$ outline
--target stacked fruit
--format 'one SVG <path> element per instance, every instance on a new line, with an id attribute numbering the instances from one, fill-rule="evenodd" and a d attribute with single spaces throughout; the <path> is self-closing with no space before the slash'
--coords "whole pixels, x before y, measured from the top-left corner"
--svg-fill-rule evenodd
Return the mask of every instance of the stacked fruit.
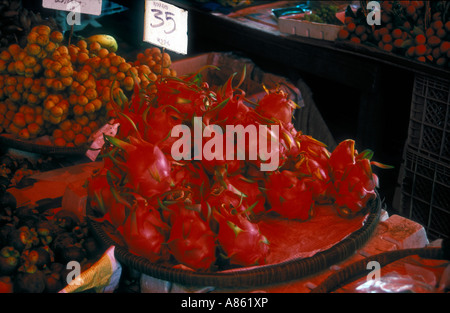
<path id="1" fill-rule="evenodd" d="M 45 135 L 49 135 L 55 145 L 65 147 L 80 146 L 86 144 L 90 135 L 110 119 L 116 116 L 115 102 L 122 104 L 131 94 L 135 81 L 144 88 L 151 88 L 155 80 L 162 75 L 176 75 L 175 71 L 170 69 L 171 61 L 169 55 L 158 48 L 146 49 L 144 58 L 138 63 L 128 62 L 122 57 L 116 54 L 117 44 L 110 35 L 96 35 L 84 40 L 79 40 L 76 44 L 64 45 L 64 34 L 45 25 L 40 25 L 32 28 L 26 37 L 26 43 L 23 47 L 13 43 L 0 53 L 0 115 L 0 132 L 4 131 L 16 137 L 26 140 Z"/>
<path id="2" fill-rule="evenodd" d="M 450 56 L 450 22 L 449 18 L 450 14 L 449 7 L 445 1 L 427 2 L 429 1 L 383 1 L 381 4 L 381 25 L 368 26 L 366 15 L 364 15 L 360 9 L 355 15 L 351 10 L 347 10 L 345 26 L 338 34 L 338 39 L 343 40 L 349 40 L 356 43 L 361 43 L 378 47 L 384 51 L 402 55 L 420 62 L 446 67 Z"/>
<path id="3" fill-rule="evenodd" d="M 70 272 L 66 268 L 67 263 L 75 261 L 79 262 L 82 271 L 87 269 L 100 257 L 102 251 L 90 232 L 86 223 L 81 222 L 76 215 L 69 211 L 63 209 L 56 212 L 48 211 L 41 213 L 33 209 L 16 207 L 14 197 L 7 192 L 0 195 L 3 200 L 9 199 L 0 209 L 0 293 L 56 293 L 62 290 L 67 284 Z"/>
<path id="4" fill-rule="evenodd" d="M 23 139 L 32 139 L 44 134 L 46 129 L 49 129 L 51 125 L 56 125 L 69 116 L 69 105 L 64 99 L 63 92 L 70 84 L 71 75 L 73 71 L 70 61 L 65 55 L 65 47 L 61 44 L 64 36 L 58 31 L 52 31 L 47 25 L 35 26 L 27 36 L 27 42 L 24 48 L 14 43 L 1 53 L 2 74 L 5 84 L 3 97 L 8 108 L 3 123 L 3 127 L 6 131 Z M 29 118 L 23 119 L 24 110 Z M 33 120 L 30 115 L 35 116 Z"/>
<path id="5" fill-rule="evenodd" d="M 93 237 L 86 223 L 80 220 L 73 212 L 63 209 L 51 209 L 53 203 L 47 203 L 38 207 L 19 204 L 11 189 L 16 188 L 23 188 L 29 185 L 27 178 L 38 173 L 60 168 L 54 157 L 47 156 L 37 159 L 20 156 L 14 153 L 0 153 L 0 293 L 25 293 L 58 292 L 66 285 L 69 272 L 65 265 L 72 261 L 78 261 L 82 270 L 89 268 L 101 255 L 103 250 Z"/>
<path id="6" fill-rule="evenodd" d="M 171 59 L 169 54 L 165 52 L 161 52 L 161 50 L 155 47 L 145 49 L 144 52 L 138 54 L 133 66 L 137 66 L 138 70 L 138 76 L 140 80 L 144 83 L 144 87 L 148 85 L 151 81 L 153 82 L 157 79 L 157 75 L 168 76 L 176 76 L 176 71 L 170 68 L 171 64 Z"/>
<path id="7" fill-rule="evenodd" d="M 102 154 L 105 166 L 88 179 L 88 203 L 97 219 L 103 218 L 113 224 L 122 235 L 130 251 L 151 261 L 174 265 L 182 264 L 196 270 L 218 270 L 232 267 L 264 264 L 270 251 L 270 245 L 259 224 L 261 219 L 273 217 L 306 221 L 314 217 L 315 208 L 325 204 L 340 216 L 351 218 L 365 211 L 371 200 L 376 198 L 377 177 L 372 171 L 372 153 L 368 151 L 357 153 L 353 139 L 344 141 L 330 154 L 325 145 L 295 129 L 292 122 L 295 105 L 287 93 L 279 89 L 269 90 L 255 107 L 249 106 L 243 90 L 239 88 L 245 78 L 243 74 L 238 86 L 233 85 L 233 76 L 222 86 L 213 89 L 198 72 L 191 75 L 173 78 L 165 76 L 155 82 L 154 97 L 136 88 L 134 97 L 122 106 L 118 118 L 121 126 L 116 136 L 105 136 L 106 142 Z M 259 135 L 250 135 L 242 145 L 229 130 L 229 126 L 259 129 Z M 264 170 L 264 165 L 272 160 L 280 161 L 270 170 Z M 264 141 L 271 146 L 271 155 L 261 147 Z M 174 129 L 183 129 L 183 138 L 176 138 Z M 198 128 L 204 136 L 200 143 L 195 139 Z M 214 136 L 205 133 L 214 128 Z M 209 149 L 213 156 L 204 154 Z"/>
<path id="8" fill-rule="evenodd" d="M 14 43 L 17 43 L 23 47 L 26 43 L 26 37 L 30 30 L 35 26 L 44 24 L 49 26 L 54 29 L 57 29 L 58 25 L 53 17 L 41 16 L 41 13 L 34 13 L 33 11 L 23 7 L 21 0 L 2 0 L 0 3 L 0 48 L 4 48 Z"/>
<path id="9" fill-rule="evenodd" d="M 305 14 L 303 18 L 303 19 L 307 21 L 319 23 L 334 24 L 342 24 L 337 20 L 336 15 L 337 11 L 338 13 L 339 7 L 335 5 L 328 5 L 320 4 L 320 2 L 316 3 L 312 2 L 312 13 L 310 14 Z"/>

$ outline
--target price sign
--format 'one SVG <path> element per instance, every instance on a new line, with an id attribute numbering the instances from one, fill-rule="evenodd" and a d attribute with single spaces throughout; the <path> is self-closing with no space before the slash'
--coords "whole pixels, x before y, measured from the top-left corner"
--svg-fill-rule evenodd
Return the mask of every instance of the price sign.
<path id="1" fill-rule="evenodd" d="M 65 11 L 69 11 L 79 13 L 94 15 L 100 15 L 102 10 L 102 0 L 43 0 L 43 7 L 46 8 Z"/>
<path id="2" fill-rule="evenodd" d="M 188 16 L 187 11 L 162 1 L 150 0 L 146 0 L 145 7 L 144 36 L 144 41 L 157 45 L 181 54 L 187 54 L 188 38 L 187 26 Z"/>

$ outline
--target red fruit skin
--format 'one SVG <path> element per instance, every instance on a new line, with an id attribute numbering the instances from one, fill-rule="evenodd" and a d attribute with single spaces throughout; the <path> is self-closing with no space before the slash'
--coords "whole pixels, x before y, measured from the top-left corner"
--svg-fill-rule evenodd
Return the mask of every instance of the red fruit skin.
<path id="1" fill-rule="evenodd" d="M 246 215 L 240 213 L 234 214 L 225 210 L 221 210 L 220 213 L 218 211 L 214 211 L 219 227 L 217 238 L 222 248 L 227 255 L 229 259 L 230 264 L 238 265 L 242 266 L 261 265 L 265 264 L 265 260 L 269 252 L 269 244 L 264 236 L 260 233 L 258 225 L 249 221 Z M 245 210 L 244 208 L 237 211 Z"/>
<path id="2" fill-rule="evenodd" d="M 209 174 L 214 175 L 216 170 L 226 169 L 227 172 L 231 175 L 240 172 L 244 166 L 245 160 L 238 160 L 236 156 L 232 161 L 227 156 L 227 151 L 226 147 L 228 138 L 227 139 L 226 132 L 222 134 L 216 134 L 224 144 L 223 143 L 223 148 L 222 155 L 221 159 L 217 158 L 214 158 L 210 160 L 206 159 L 203 155 L 202 164 L 205 169 Z M 206 138 L 202 141 L 204 146 L 208 141 L 213 139 L 206 139 Z M 232 148 L 236 151 L 236 147 Z"/>
<path id="3" fill-rule="evenodd" d="M 146 130 L 145 135 L 145 140 L 151 143 L 156 144 L 165 152 L 170 155 L 172 145 L 177 139 L 177 138 L 169 136 L 171 130 L 177 125 L 181 124 L 181 117 L 170 107 L 164 106 L 160 106 L 151 111 L 147 117 L 146 121 L 149 126 Z"/>
<path id="4" fill-rule="evenodd" d="M 115 201 L 112 194 L 110 189 L 111 187 L 108 182 L 106 175 L 106 169 L 103 169 L 87 179 L 87 198 L 89 202 L 90 207 L 104 214 L 106 213 L 108 209 Z"/>
<path id="5" fill-rule="evenodd" d="M 365 209 L 369 200 L 377 198 L 375 190 L 377 183 L 377 177 L 372 173 L 370 161 L 367 159 L 358 159 L 356 163 L 348 167 L 340 181 L 336 181 L 334 185 L 335 189 L 334 191 L 335 203 L 339 214 L 345 217 L 350 217 Z"/>
<path id="6" fill-rule="evenodd" d="M 173 164 L 171 178 L 172 176 L 172 191 L 177 190 L 184 191 L 190 199 L 192 203 L 202 203 L 207 196 L 210 192 L 211 188 L 208 175 L 202 163 L 187 162 L 180 165 Z"/>
<path id="7" fill-rule="evenodd" d="M 278 213 L 283 217 L 290 219 L 302 220 L 303 221 L 309 219 L 313 213 L 314 203 L 313 196 L 313 192 L 306 187 L 305 180 L 298 179 L 293 172 L 285 170 L 280 172 L 275 173 L 268 177 L 265 187 L 267 199 L 270 206 L 270 210 Z"/>
<path id="8" fill-rule="evenodd" d="M 289 164 L 284 168 L 293 170 L 299 166 L 297 163 L 299 162 L 303 162 L 304 159 L 313 159 L 320 164 L 320 166 L 326 169 L 328 168 L 328 162 L 330 155 L 330 153 L 326 147 L 326 145 L 310 136 L 302 134 L 301 132 L 297 132 L 294 137 L 294 141 L 295 143 L 288 153 L 289 162 L 294 164 Z"/>
<path id="9" fill-rule="evenodd" d="M 354 140 L 345 140 L 338 144 L 338 145 L 331 154 L 328 162 L 331 168 L 331 174 L 333 179 L 337 181 L 341 179 L 343 174 L 347 167 L 355 163 L 355 150 L 354 148 L 355 144 Z"/>
<path id="10" fill-rule="evenodd" d="M 230 161 L 227 161 L 226 154 L 226 138 L 225 134 L 221 133 L 213 135 L 215 139 L 216 137 L 214 136 L 219 136 L 217 137 L 222 143 L 223 141 L 223 145 L 220 157 L 218 156 L 211 159 L 211 160 L 207 159 L 205 155 L 202 156 L 202 158 L 201 163 L 205 170 L 210 174 L 214 174 L 215 170 L 217 169 L 226 167 L 228 163 L 229 162 L 231 167 L 234 167 L 231 163 L 235 161 L 236 160 Z M 210 140 L 214 140 L 211 138 L 203 138 L 202 143 L 203 146 L 200 148 L 203 154 L 204 148 L 204 147 Z M 194 139 L 192 139 L 192 142 L 194 142 Z"/>
<path id="11" fill-rule="evenodd" d="M 197 86 L 187 83 L 189 81 L 189 77 L 182 77 L 184 78 L 171 79 L 169 78 L 162 81 L 156 81 L 156 89 L 158 90 L 157 101 L 157 105 L 170 105 L 176 108 L 181 114 L 182 121 L 191 121 L 194 116 L 202 116 L 206 110 L 205 103 L 209 101 L 209 96 L 211 92 L 207 83 Z"/>
<path id="12" fill-rule="evenodd" d="M 314 202 L 312 198 L 312 191 L 306 190 L 297 192 L 298 196 L 296 200 L 292 200 L 294 199 L 284 201 L 282 200 L 278 203 L 270 202 L 274 204 L 271 209 L 271 210 L 276 212 L 285 218 L 295 220 L 305 221 L 312 217 L 313 212 L 314 208 Z"/>
<path id="13" fill-rule="evenodd" d="M 209 269 L 216 259 L 215 254 L 216 243 L 215 242 L 215 235 L 211 230 L 207 222 L 202 219 L 197 211 L 186 209 L 182 209 L 180 213 L 175 219 L 172 225 L 170 235 L 168 242 L 168 248 L 177 261 L 193 269 L 197 270 L 201 269 L 205 270 Z"/>
<path id="14" fill-rule="evenodd" d="M 135 130 L 132 125 L 127 119 L 120 115 L 116 119 L 117 122 L 120 123 L 120 126 L 117 133 L 117 137 L 120 138 L 127 138 L 128 136 L 132 136 L 136 134 Z M 143 124 L 143 120 L 142 117 L 137 114 L 133 112 L 127 112 L 126 114 L 128 118 L 132 120 L 134 124 L 138 125 Z"/>
<path id="15" fill-rule="evenodd" d="M 244 176 L 239 174 L 230 177 L 226 177 L 225 180 L 229 191 L 240 192 L 246 195 L 243 201 L 246 207 L 253 206 L 252 213 L 257 214 L 265 212 L 265 205 L 266 199 L 260 189 L 258 183 L 246 180 Z"/>
<path id="16" fill-rule="evenodd" d="M 117 202 L 113 202 L 110 206 L 108 210 L 109 215 L 111 222 L 115 227 L 119 227 L 123 225 L 127 217 L 127 209 L 125 205 L 121 203 Z"/>
<path id="17" fill-rule="evenodd" d="M 140 139 L 134 137 L 130 137 L 130 142 L 133 148 L 127 147 L 125 148 L 127 153 L 126 166 L 126 172 L 129 178 L 129 185 L 137 189 L 138 193 L 147 198 L 150 198 L 156 195 L 169 190 L 170 186 L 170 163 L 158 146 Z"/>
<path id="18" fill-rule="evenodd" d="M 302 161 L 297 163 L 296 167 L 301 174 L 302 180 L 306 186 L 308 190 L 312 191 L 312 197 L 315 201 L 320 202 L 328 202 L 327 190 L 330 182 L 330 176 L 329 178 L 328 168 L 321 165 L 316 159 L 304 157 Z"/>
<path id="19" fill-rule="evenodd" d="M 280 90 L 279 91 L 271 92 L 266 95 L 259 101 L 256 111 L 260 114 L 270 119 L 275 119 L 279 121 L 283 124 L 287 124 L 292 121 L 292 117 L 294 106 L 292 102 L 287 94 Z"/>
<path id="20" fill-rule="evenodd" d="M 214 184 L 211 192 L 206 200 L 211 208 L 219 210 L 224 207 L 230 210 L 233 208 L 238 209 L 241 202 L 241 197 L 234 192 L 230 190 L 225 188 L 219 184 Z"/>
<path id="21" fill-rule="evenodd" d="M 160 213 L 153 207 L 148 204 L 145 199 L 138 197 L 133 211 L 127 219 L 123 227 L 123 236 L 131 252 L 135 254 L 146 258 L 152 262 L 155 262 L 163 258 L 167 257 L 167 252 L 164 244 L 166 241 L 166 233 L 168 228 L 167 224 L 162 221 Z"/>
<path id="22" fill-rule="evenodd" d="M 244 97 L 240 94 L 234 94 L 229 97 L 227 102 L 221 109 L 216 112 L 213 110 L 206 113 L 206 121 L 210 124 L 216 124 L 224 127 L 227 125 L 239 125 L 247 121 L 248 114 L 253 110 L 244 103 Z M 220 101 L 217 105 L 221 105 Z M 211 121 L 214 120 L 214 122 Z"/>
<path id="23" fill-rule="evenodd" d="M 272 171 L 277 168 L 282 167 L 286 160 L 286 156 L 289 150 L 290 144 L 286 138 L 292 136 L 284 125 L 279 122 L 276 124 L 264 122 L 260 123 L 254 120 L 249 121 L 243 121 L 241 124 L 244 128 L 251 127 L 255 129 L 258 135 L 254 136 L 246 136 L 245 145 L 240 145 L 238 141 L 235 141 L 235 151 L 239 154 L 243 154 L 245 157 L 245 164 L 255 166 L 260 169 L 263 169 L 262 165 L 270 163 L 277 160 L 277 164 L 273 163 L 274 168 L 261 171 Z M 265 143 L 266 147 L 261 149 Z M 268 153 L 270 150 L 270 156 Z"/>
<path id="24" fill-rule="evenodd" d="M 163 221 L 169 225 L 169 226 L 173 224 L 176 217 L 178 216 L 181 209 L 181 206 L 182 202 L 177 202 L 166 206 L 163 208 L 161 213 Z"/>
<path id="25" fill-rule="evenodd" d="M 104 216 L 109 218 L 112 224 L 116 227 L 118 227 L 123 224 L 126 218 L 126 208 L 124 204 L 117 201 L 112 192 L 112 187 L 109 183 L 106 175 L 107 169 L 103 168 L 102 170 L 87 179 L 88 185 L 87 191 L 89 204 L 91 208 L 95 209 L 104 214 L 107 214 Z"/>

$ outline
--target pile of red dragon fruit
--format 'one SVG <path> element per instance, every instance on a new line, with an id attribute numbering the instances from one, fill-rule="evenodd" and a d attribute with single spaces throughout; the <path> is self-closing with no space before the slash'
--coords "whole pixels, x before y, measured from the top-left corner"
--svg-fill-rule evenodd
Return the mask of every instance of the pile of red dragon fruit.
<path id="1" fill-rule="evenodd" d="M 194 270 L 209 271 L 266 264 L 265 260 L 270 251 L 270 243 L 257 225 L 262 217 L 284 218 L 304 222 L 314 218 L 315 207 L 326 204 L 341 218 L 351 218 L 364 212 L 369 201 L 377 197 L 378 178 L 372 171 L 372 165 L 387 167 L 371 160 L 373 153 L 369 150 L 357 153 L 354 140 L 344 140 L 331 153 L 324 144 L 294 128 L 292 120 L 296 105 L 281 88 L 267 89 L 263 98 L 255 103 L 248 100 L 244 91 L 239 88 L 245 76 L 233 87 L 233 74 L 224 85 L 213 89 L 203 79 L 200 72 L 180 77 L 162 77 L 147 89 L 136 88 L 130 101 L 116 103 L 117 117 L 120 127 L 115 137 L 105 135 L 105 144 L 102 152 L 103 166 L 88 182 L 88 204 L 99 218 L 107 219 L 122 235 L 131 253 L 147 258 L 150 262 L 187 267 Z M 267 125 L 267 129 L 274 125 L 279 125 L 278 168 L 273 171 L 260 171 L 261 158 L 237 160 L 204 159 L 176 160 L 171 155 L 171 147 L 178 138 L 171 136 L 172 128 L 182 124 L 192 128 L 194 117 L 201 117 L 202 125 L 219 125 L 225 134 L 225 125 Z"/>

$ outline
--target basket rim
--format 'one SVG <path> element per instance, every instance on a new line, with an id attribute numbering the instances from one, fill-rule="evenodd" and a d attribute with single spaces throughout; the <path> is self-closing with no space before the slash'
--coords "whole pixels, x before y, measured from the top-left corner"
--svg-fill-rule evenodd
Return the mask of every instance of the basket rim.
<path id="1" fill-rule="evenodd" d="M 100 223 L 86 215 L 88 224 L 101 242 L 108 246 L 115 246 L 115 257 L 120 263 L 149 276 L 159 279 L 187 286 L 211 286 L 221 288 L 235 288 L 242 289 L 282 283 L 300 279 L 320 272 L 346 259 L 352 255 L 367 242 L 374 232 L 379 221 L 381 213 L 381 201 L 377 192 L 377 197 L 369 202 L 366 218 L 362 227 L 328 249 L 317 253 L 311 257 L 291 259 L 283 262 L 234 271 L 214 272 L 199 272 L 186 270 L 178 268 L 169 268 L 160 264 L 154 264 L 144 257 L 133 254 L 113 240 L 104 230 Z M 88 205 L 86 213 L 91 210 Z"/>
<path id="2" fill-rule="evenodd" d="M 0 134 L 0 143 L 12 148 L 28 152 L 42 154 L 49 154 L 72 155 L 80 155 L 85 154 L 89 147 L 85 145 L 77 147 L 60 147 L 52 145 L 41 144 L 30 141 L 27 141 L 11 137 L 6 134 Z"/>

